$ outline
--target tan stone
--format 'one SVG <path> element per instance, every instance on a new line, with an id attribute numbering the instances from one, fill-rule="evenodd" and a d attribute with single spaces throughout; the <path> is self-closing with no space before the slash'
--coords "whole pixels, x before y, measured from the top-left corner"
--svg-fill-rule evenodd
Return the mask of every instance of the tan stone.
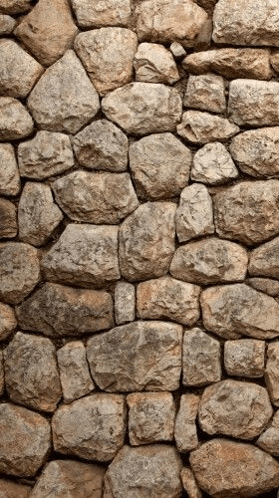
<path id="1" fill-rule="evenodd" d="M 0 140 L 4 141 L 8 141 L 21 139 L 27 137 L 32 133 L 34 126 L 33 120 L 28 112 L 21 102 L 11 97 L 0 97 Z"/>
<path id="2" fill-rule="evenodd" d="M 200 489 L 198 488 L 197 483 L 191 469 L 184 467 L 183 468 L 181 472 L 181 478 L 184 490 L 186 491 L 189 498 L 202 498 L 202 493 Z"/>
<path id="3" fill-rule="evenodd" d="M 175 441 L 178 451 L 184 453 L 191 451 L 198 446 L 198 437 L 197 432 L 196 421 L 200 399 L 198 395 L 192 394 L 183 394 L 180 399 L 180 403 L 179 410 L 176 417 L 175 424 L 175 428 L 174 433 Z"/>
<path id="4" fill-rule="evenodd" d="M 181 44 L 177 42 L 172 42 L 169 48 L 174 58 L 179 59 L 186 56 L 186 52 L 184 48 Z"/>
<path id="5" fill-rule="evenodd" d="M 17 164 L 14 149 L 12 144 L 6 144 L 2 143 L 0 146 L 0 195 L 14 196 L 18 194 L 20 190 L 20 178 Z"/>
<path id="6" fill-rule="evenodd" d="M 31 487 L 27 485 L 21 484 L 5 479 L 0 479 L 0 494 L 1 498 L 26 498 L 30 497 Z"/>
<path id="7" fill-rule="evenodd" d="M 12 17 L 8 15 L 2 14 L 0 12 L 0 36 L 7 35 L 8 35 L 12 33 L 17 23 L 15 19 Z M 0 8 L 1 10 L 1 6 Z"/>
<path id="8" fill-rule="evenodd" d="M 12 238 L 16 237 L 18 228 L 17 225 L 17 211 L 15 205 L 11 202 L 3 198 L 0 198 L 0 239 L 5 238 Z"/>
<path id="9" fill-rule="evenodd" d="M 6 304 L 2 303 L 0 303 L 0 341 L 7 339 L 14 330 L 15 330 L 17 326 L 17 322 L 14 311 L 12 307 Z"/>
<path id="10" fill-rule="evenodd" d="M 135 288 L 133 284 L 124 281 L 116 282 L 114 297 L 114 307 L 115 319 L 117 326 L 125 323 L 135 321 Z"/>
<path id="11" fill-rule="evenodd" d="M 0 351 L 0 397 L 3 396 L 5 389 L 5 377 L 4 366 L 4 362 L 3 351 Z M 1 485 L 0 487 L 0 497 L 1 495 Z"/>
<path id="12" fill-rule="evenodd" d="M 249 274 L 252 276 L 262 276 L 266 277 L 279 278 L 279 237 L 275 237 L 274 239 L 258 247 L 252 251 L 250 255 L 249 266 Z"/>
<path id="13" fill-rule="evenodd" d="M 223 113 L 226 109 L 225 82 L 222 76 L 208 73 L 204 75 L 190 75 L 188 79 L 186 91 L 183 102 L 184 107 L 189 107 L 195 109 L 203 110 L 215 113 Z"/>
<path id="14" fill-rule="evenodd" d="M 276 71 L 274 72 L 278 73 L 279 67 L 279 51 L 277 50 L 273 51 L 272 51 L 270 55 L 270 61 L 272 68 Z"/>
<path id="15" fill-rule="evenodd" d="M 31 6 L 31 0 L 1 0 L 0 12 L 6 14 L 14 15 L 15 14 L 19 14 L 27 11 L 30 10 Z"/>
<path id="16" fill-rule="evenodd" d="M 260 340 L 246 339 L 240 339 L 242 340 L 226 341 L 224 345 L 224 365 L 228 375 L 240 377 L 255 378 L 261 377 L 264 375 L 265 359 L 265 342 Z"/>
<path id="17" fill-rule="evenodd" d="M 77 19 L 78 25 L 83 28 L 99 28 L 105 26 L 124 26 L 128 25 L 131 14 L 131 4 L 130 0 L 98 0 L 92 3 L 92 0 L 71 0 Z"/>
<path id="18" fill-rule="evenodd" d="M 279 456 L 279 411 L 277 410 L 271 422 L 264 432 L 260 436 L 256 443 L 260 448 L 270 454 L 275 456 Z"/>
<path id="19" fill-rule="evenodd" d="M 162 45 L 149 43 L 141 43 L 139 46 L 134 58 L 135 80 L 152 83 L 157 83 L 172 84 L 176 82 L 181 78 L 171 52 Z"/>
<path id="20" fill-rule="evenodd" d="M 195 144 L 203 144 L 216 141 L 225 141 L 232 137 L 240 131 L 239 127 L 225 118 L 217 115 L 213 115 L 205 112 L 190 110 L 183 113 L 182 117 L 182 121 L 177 127 L 177 133 L 184 139 Z"/>
<path id="21" fill-rule="evenodd" d="M 191 180 L 211 185 L 217 185 L 226 183 L 237 178 L 239 174 L 237 169 L 229 153 L 224 145 L 219 142 L 213 142 L 205 145 L 195 153 L 193 160 L 193 165 L 191 169 Z"/>
<path id="22" fill-rule="evenodd" d="M 268 344 L 267 353 L 267 360 L 265 372 L 265 380 L 269 394 L 273 404 L 276 406 L 279 406 L 279 342 L 272 342 Z"/>
<path id="23" fill-rule="evenodd" d="M 279 293 L 279 281 L 271 280 L 273 279 L 263 278 L 258 277 L 260 278 L 254 277 L 256 278 L 250 278 L 247 282 L 248 284 L 257 290 L 265 293 L 273 297 L 278 297 Z"/>

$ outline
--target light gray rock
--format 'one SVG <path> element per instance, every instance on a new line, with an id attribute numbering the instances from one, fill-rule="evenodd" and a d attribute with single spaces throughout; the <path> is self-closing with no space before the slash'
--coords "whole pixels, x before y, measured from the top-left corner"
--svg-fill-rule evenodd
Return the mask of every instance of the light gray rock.
<path id="1" fill-rule="evenodd" d="M 265 359 L 265 342 L 260 340 L 248 339 L 240 339 L 242 340 L 226 341 L 224 345 L 224 365 L 228 375 L 240 377 L 255 378 L 261 377 L 264 375 Z"/>
<path id="2" fill-rule="evenodd" d="M 183 394 L 180 399 L 180 403 L 179 410 L 176 417 L 174 434 L 175 440 L 176 445 L 179 452 L 185 453 L 197 448 L 198 444 L 198 437 L 197 432 L 196 421 L 200 399 L 198 395 L 192 394 Z"/>
<path id="3" fill-rule="evenodd" d="M 226 109 L 225 84 L 224 78 L 218 75 L 209 73 L 202 75 L 190 75 L 187 82 L 187 86 L 183 104 L 185 107 L 189 107 L 195 109 L 203 110 L 215 113 L 223 113 Z"/>
<path id="4" fill-rule="evenodd" d="M 127 26 L 131 15 L 131 4 L 130 0 L 98 0 L 93 3 L 89 0 L 71 0 L 72 4 L 77 20 L 78 25 L 83 28 L 99 28 L 105 26 Z"/>
<path id="5" fill-rule="evenodd" d="M 27 137 L 32 133 L 34 126 L 33 120 L 28 112 L 24 106 L 20 101 L 15 99 L 11 97 L 0 97 L 0 140 L 4 141 L 8 141 L 21 139 Z"/>
<path id="6" fill-rule="evenodd" d="M 191 169 L 191 180 L 211 185 L 217 185 L 226 183 L 237 178 L 239 174 L 230 154 L 222 143 L 218 142 L 213 142 L 205 145 L 195 153 L 193 160 L 193 165 Z"/>
<path id="7" fill-rule="evenodd" d="M 4 364 L 3 351 L 0 351 L 0 397 L 3 396 L 5 389 L 5 381 Z M 1 491 L 1 486 L 0 488 L 0 493 Z M 1 493 L 0 495 L 1 497 Z"/>
<path id="8" fill-rule="evenodd" d="M 0 339 L 1 341 L 7 339 L 10 335 L 16 328 L 17 326 L 17 322 L 14 311 L 12 307 L 6 304 L 2 303 L 0 303 Z"/>
<path id="9" fill-rule="evenodd" d="M 7 35 L 11 34 L 17 24 L 15 19 L 12 17 L 8 15 L 2 14 L 0 14 L 0 36 Z M 1 10 L 1 6 L 0 8 Z"/>
<path id="10" fill-rule="evenodd" d="M 0 198 L 0 239 L 7 238 L 12 238 L 16 237 L 18 229 L 17 222 L 17 213 L 16 206 L 11 202 L 4 198 Z"/>
<path id="11" fill-rule="evenodd" d="M 265 380 L 269 394 L 273 404 L 276 406 L 279 406 L 279 384 L 278 386 L 279 380 L 279 342 L 272 342 L 268 344 L 267 353 L 267 359 L 265 373 Z"/>
<path id="12" fill-rule="evenodd" d="M 221 349 L 219 341 L 204 332 L 198 327 L 185 331 L 183 339 L 183 355 L 182 359 L 183 375 L 182 384 L 186 386 L 198 387 L 220 381 L 222 376 L 221 359 Z"/>
<path id="13" fill-rule="evenodd" d="M 8 479 L 0 479 L 0 494 L 1 498 L 27 498 L 30 496 L 31 488 L 29 485 L 26 485 L 7 480 Z"/>
<path id="14" fill-rule="evenodd" d="M 178 42 L 172 42 L 169 48 L 172 54 L 175 58 L 179 59 L 186 56 L 186 52 L 183 46 Z"/>
<path id="15" fill-rule="evenodd" d="M 1 0 L 0 12 L 4 14 L 11 14 L 9 15 L 19 14 L 28 11 L 31 7 L 31 0 Z"/>
<path id="16" fill-rule="evenodd" d="M 146 43 L 141 43 L 139 46 L 134 58 L 135 80 L 152 83 L 162 83 L 171 85 L 179 80 L 180 76 L 176 64 L 170 51 L 160 44 Z"/>
<path id="17" fill-rule="evenodd" d="M 249 266 L 249 274 L 252 276 L 259 276 L 275 278 L 279 278 L 279 237 L 275 237 L 274 239 L 264 244 L 263 244 L 251 251 L 250 255 Z"/>
<path id="18" fill-rule="evenodd" d="M 183 113 L 181 122 L 177 127 L 177 133 L 185 140 L 194 144 L 205 144 L 209 142 L 220 141 L 225 141 L 237 134 L 240 130 L 238 126 L 227 119 L 223 117 L 205 112 L 190 110 Z"/>
<path id="19" fill-rule="evenodd" d="M 202 498 L 202 493 L 198 486 L 192 471 L 188 468 L 184 467 L 183 468 L 181 472 L 181 478 L 184 490 L 187 492 L 189 498 Z"/>
<path id="20" fill-rule="evenodd" d="M 278 451 L 279 445 L 279 411 L 277 410 L 271 422 L 264 432 L 261 434 L 256 443 L 260 448 L 270 454 L 275 456 L 279 456 L 279 449 Z"/>
<path id="21" fill-rule="evenodd" d="M 116 282 L 114 297 L 114 307 L 115 319 L 117 326 L 125 323 L 135 321 L 135 288 L 133 284 L 124 281 Z"/>
<path id="22" fill-rule="evenodd" d="M 247 282 L 250 286 L 257 290 L 265 293 L 273 297 L 278 297 L 279 293 L 279 281 L 274 280 L 266 278 L 254 277 L 256 278 L 250 278 Z"/>
<path id="23" fill-rule="evenodd" d="M 14 150 L 12 144 L 4 144 L 3 142 L 0 146 L 0 195 L 14 196 L 18 194 L 20 190 L 20 178 Z"/>

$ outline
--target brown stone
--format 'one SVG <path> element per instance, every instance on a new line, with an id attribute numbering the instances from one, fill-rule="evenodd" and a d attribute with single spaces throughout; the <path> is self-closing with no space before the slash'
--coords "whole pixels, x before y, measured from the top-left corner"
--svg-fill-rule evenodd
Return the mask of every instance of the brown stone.
<path id="1" fill-rule="evenodd" d="M 191 180 L 211 185 L 217 185 L 226 183 L 237 178 L 239 173 L 233 161 L 231 156 L 224 145 L 219 142 L 213 142 L 205 145 L 196 152 L 193 159 L 193 164 L 191 170 Z"/>
<path id="2" fill-rule="evenodd" d="M 7 144 L 2 143 L 0 146 L 0 195 L 14 196 L 18 194 L 20 190 L 20 178 L 17 164 L 14 149 L 12 145 L 7 143 Z"/>
<path id="3" fill-rule="evenodd" d="M 1 0 L 0 12 L 6 14 L 14 15 L 15 14 L 19 14 L 27 11 L 30 10 L 31 6 L 31 0 Z"/>
<path id="4" fill-rule="evenodd" d="M 224 79 L 218 75 L 209 73 L 202 75 L 190 75 L 187 82 L 187 86 L 185 96 L 183 102 L 183 106 L 215 113 L 223 113 L 226 109 L 225 84 Z"/>
<path id="5" fill-rule="evenodd" d="M 129 22 L 131 14 L 131 4 L 130 0 L 98 0 L 94 3 L 90 0 L 71 0 L 77 19 L 78 25 L 83 28 L 99 28 L 105 26 L 126 26 Z"/>
<path id="6" fill-rule="evenodd" d="M 240 131 L 239 127 L 225 118 L 217 115 L 213 115 L 208 113 L 194 110 L 190 110 L 183 113 L 181 122 L 177 127 L 177 133 L 188 142 L 195 144 L 205 144 L 209 142 L 220 141 L 225 141 L 232 137 Z"/>
<path id="7" fill-rule="evenodd" d="M 7 35 L 8 35 L 12 33 L 17 23 L 15 19 L 12 17 L 8 15 L 2 14 L 0 12 L 0 36 Z M 0 8 L 1 10 L 1 6 Z"/>
<path id="8" fill-rule="evenodd" d="M 182 383 L 186 386 L 198 387 L 217 382 L 221 380 L 222 373 L 221 362 L 221 347 L 219 341 L 209 335 L 197 327 L 190 330 L 185 331 L 183 339 L 183 355 L 182 359 L 183 375 Z"/>
<path id="9" fill-rule="evenodd" d="M 3 396 L 5 389 L 5 377 L 4 366 L 4 362 L 3 351 L 0 350 L 0 397 Z M 1 491 L 1 486 L 0 489 Z M 1 497 L 1 492 L 0 495 Z"/>
<path id="10" fill-rule="evenodd" d="M 125 323 L 135 321 L 135 286 L 132 284 L 124 281 L 116 282 L 114 297 L 114 307 L 115 319 L 117 326 Z"/>
<path id="11" fill-rule="evenodd" d="M 277 410 L 271 422 L 264 432 L 260 436 L 256 443 L 260 448 L 270 454 L 278 457 L 279 455 L 279 411 Z"/>
<path id="12" fill-rule="evenodd" d="M 261 245 L 255 249 L 251 251 L 249 263 L 249 274 L 252 276 L 258 276 L 275 278 L 279 278 L 279 237 L 275 237 L 274 239 L 266 243 Z"/>
<path id="13" fill-rule="evenodd" d="M 172 84 L 178 81 L 180 77 L 176 64 L 170 51 L 160 44 L 142 43 L 139 46 L 134 58 L 135 80 L 152 83 L 157 83 Z"/>
<path id="14" fill-rule="evenodd" d="M 5 479 L 0 479 L 0 494 L 1 498 L 26 498 L 30 497 L 31 487 L 27 485 L 21 484 Z"/>
<path id="15" fill-rule="evenodd" d="M 268 344 L 267 353 L 267 359 L 265 373 L 265 380 L 269 394 L 273 404 L 276 406 L 279 406 L 279 342 L 272 342 Z"/>
<path id="16" fill-rule="evenodd" d="M 200 399 L 198 395 L 192 394 L 183 394 L 180 399 L 180 405 L 179 410 L 176 417 L 175 424 L 175 428 L 174 433 L 175 441 L 178 451 L 184 453 L 188 452 L 194 449 L 198 446 L 198 437 L 197 432 L 196 421 Z"/>
<path id="17" fill-rule="evenodd" d="M 3 198 L 0 198 L 0 239 L 5 238 L 12 238 L 16 237 L 18 228 L 17 225 L 17 211 L 15 205 L 11 202 Z"/>
<path id="18" fill-rule="evenodd" d="M 6 304 L 2 303 L 0 303 L 0 341 L 7 339 L 11 333 L 15 330 L 17 326 L 17 322 L 14 311 L 12 307 Z"/>
<path id="19" fill-rule="evenodd" d="M 189 498 L 202 498 L 202 493 L 198 486 L 191 469 L 184 467 L 181 472 L 181 478 L 184 490 L 186 491 Z"/>
<path id="20" fill-rule="evenodd" d="M 28 112 L 24 106 L 20 101 L 15 99 L 11 97 L 0 97 L 0 141 L 8 141 L 21 139 L 27 137 L 32 133 L 34 126 L 33 120 Z"/>
<path id="21" fill-rule="evenodd" d="M 255 378 L 261 377 L 264 375 L 265 359 L 265 342 L 260 340 L 248 339 L 240 339 L 242 340 L 226 341 L 224 345 L 224 365 L 228 375 L 240 377 Z"/>
<path id="22" fill-rule="evenodd" d="M 250 278 L 247 282 L 248 284 L 257 290 L 265 293 L 273 297 L 278 297 L 279 293 L 279 281 L 274 280 L 266 278 L 254 277 L 256 278 Z"/>

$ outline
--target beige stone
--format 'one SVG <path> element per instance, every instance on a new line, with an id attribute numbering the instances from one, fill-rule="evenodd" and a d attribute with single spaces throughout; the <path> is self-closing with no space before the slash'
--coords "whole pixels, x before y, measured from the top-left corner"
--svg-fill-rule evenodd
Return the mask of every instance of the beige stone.
<path id="1" fill-rule="evenodd" d="M 230 154 L 222 143 L 218 142 L 213 142 L 205 145 L 196 152 L 193 159 L 193 165 L 191 169 L 191 180 L 211 185 L 217 185 L 226 183 L 237 178 L 239 174 Z"/>
<path id="2" fill-rule="evenodd" d="M 1 0 L 0 12 L 6 14 L 14 15 L 15 14 L 19 14 L 27 11 L 30 10 L 31 6 L 31 0 Z"/>
<path id="3" fill-rule="evenodd" d="M 32 133 L 34 126 L 33 120 L 28 112 L 24 106 L 20 101 L 15 99 L 11 97 L 0 97 L 0 141 L 7 141 L 16 140 L 28 137 Z"/>
<path id="4" fill-rule="evenodd" d="M 4 364 L 3 351 L 0 351 L 0 397 L 3 396 L 5 389 L 5 379 Z M 1 487 L 0 486 L 0 491 L 1 491 Z M 0 492 L 0 497 L 1 495 L 1 493 Z"/>
<path id="5" fill-rule="evenodd" d="M 177 133 L 185 140 L 194 144 L 205 144 L 209 142 L 220 141 L 225 141 L 232 137 L 240 131 L 239 127 L 225 118 L 217 115 L 213 115 L 208 113 L 194 110 L 190 110 L 183 113 L 182 117 L 182 121 L 177 127 Z"/>
<path id="6" fill-rule="evenodd" d="M 259 276 L 275 278 L 279 278 L 279 237 L 275 237 L 274 239 L 264 244 L 263 244 L 251 251 L 250 255 L 249 266 L 249 274 L 252 276 Z"/>
<path id="7" fill-rule="evenodd" d="M 183 106 L 215 113 L 223 113 L 226 109 L 225 84 L 224 78 L 218 75 L 209 73 L 202 75 L 190 75 L 187 82 L 187 86 L 185 96 L 183 102 Z"/>
<path id="8" fill-rule="evenodd" d="M 183 468 L 181 472 L 181 478 L 184 490 L 186 491 L 189 498 L 202 498 L 202 493 L 200 489 L 198 488 L 197 483 L 191 469 L 184 467 Z"/>
<path id="9" fill-rule="evenodd" d="M 0 195 L 14 196 L 18 194 L 20 190 L 20 178 L 14 150 L 12 144 L 4 144 L 3 142 L 0 146 Z"/>
<path id="10" fill-rule="evenodd" d="M 130 0 L 97 0 L 95 3 L 90 0 L 71 0 L 76 16 L 78 25 L 83 28 L 99 28 L 105 26 L 127 26 L 131 15 L 131 4 Z"/>
<path id="11" fill-rule="evenodd" d="M 115 319 L 117 326 L 125 323 L 135 321 L 135 286 L 129 282 L 121 281 L 116 283 L 114 297 L 114 307 Z"/>
<path id="12" fill-rule="evenodd" d="M 169 48 L 174 58 L 179 59 L 186 56 L 186 52 L 183 46 L 178 42 L 172 42 Z"/>
<path id="13" fill-rule="evenodd" d="M 265 342 L 260 340 L 248 339 L 240 339 L 242 340 L 226 341 L 224 345 L 224 364 L 227 374 L 231 376 L 254 378 L 262 377 L 264 375 L 265 359 Z"/>
<path id="14" fill-rule="evenodd" d="M 160 44 L 146 43 L 141 43 L 139 46 L 134 58 L 135 80 L 152 83 L 162 83 L 171 85 L 179 80 L 180 76 L 176 64 L 170 51 Z"/>
<path id="15" fill-rule="evenodd" d="M 191 451 L 198 447 L 198 437 L 197 432 L 196 421 L 200 399 L 198 395 L 192 394 L 183 394 L 180 399 L 180 403 L 179 410 L 176 417 L 175 424 L 175 428 L 174 433 L 175 441 L 178 451 L 184 453 Z"/>
<path id="16" fill-rule="evenodd" d="M 279 455 L 279 411 L 277 410 L 271 422 L 264 432 L 261 434 L 256 443 L 260 448 L 270 454 L 278 457 Z"/>
<path id="17" fill-rule="evenodd" d="M 2 14 L 0 12 L 0 36 L 7 35 L 11 34 L 13 31 L 16 25 L 17 24 L 15 19 L 12 17 L 8 15 Z M 0 8 L 1 10 L 1 6 Z"/>
<path id="18" fill-rule="evenodd" d="M 12 238 L 16 237 L 18 229 L 17 224 L 17 213 L 16 206 L 11 202 L 3 198 L 0 198 L 0 239 L 5 238 Z"/>
<path id="19" fill-rule="evenodd" d="M 279 281 L 274 280 L 266 278 L 256 277 L 254 278 L 250 278 L 247 282 L 248 284 L 257 290 L 265 293 L 273 297 L 278 297 L 279 293 Z"/>
<path id="20" fill-rule="evenodd" d="M 272 342 L 268 344 L 267 353 L 267 359 L 265 373 L 265 380 L 269 394 L 273 404 L 276 406 L 279 406 L 279 384 L 278 386 L 279 378 L 279 342 Z"/>
<path id="21" fill-rule="evenodd" d="M 0 303 L 0 340 L 6 340 L 14 330 L 15 330 L 17 326 L 17 322 L 14 311 L 12 307 L 6 304 L 2 303 Z"/>
<path id="22" fill-rule="evenodd" d="M 271 52 L 270 57 L 270 62 L 272 67 L 276 73 L 278 73 L 279 67 L 279 51 L 277 50 L 275 50 Z"/>

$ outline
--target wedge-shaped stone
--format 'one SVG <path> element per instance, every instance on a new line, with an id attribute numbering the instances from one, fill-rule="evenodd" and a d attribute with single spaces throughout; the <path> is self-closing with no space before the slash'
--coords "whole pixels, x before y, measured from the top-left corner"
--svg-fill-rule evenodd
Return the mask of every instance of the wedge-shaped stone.
<path id="1" fill-rule="evenodd" d="M 9 337 L 10 334 L 16 329 L 17 325 L 17 321 L 15 316 L 14 309 L 10 306 L 6 304 L 2 303 L 0 303 L 0 341 L 4 340 Z"/>
<path id="2" fill-rule="evenodd" d="M 183 385 L 187 386 L 198 387 L 220 381 L 222 376 L 221 359 L 221 347 L 219 341 L 209 335 L 197 327 L 190 330 L 185 331 L 183 339 L 183 356 L 182 360 L 183 372 Z"/>
<path id="3" fill-rule="evenodd" d="M 256 443 L 261 449 L 275 456 L 279 457 L 279 411 L 277 410 L 270 424 L 264 432 L 260 436 Z"/>
<path id="4" fill-rule="evenodd" d="M 1 2 L 0 11 L 1 13 L 8 14 L 12 15 L 22 13 L 28 11 L 31 7 L 31 0 L 2 0 Z"/>
<path id="5" fill-rule="evenodd" d="M 213 115 L 205 112 L 190 110 L 183 113 L 182 122 L 177 127 L 177 133 L 184 139 L 195 144 L 205 144 L 209 142 L 220 141 L 225 141 L 232 137 L 240 131 L 239 127 L 225 118 L 217 115 Z"/>
<path id="6" fill-rule="evenodd" d="M 3 498 L 27 498 L 30 496 L 31 490 L 31 486 L 22 484 L 7 480 L 8 479 L 0 479 L 0 496 Z"/>
<path id="7" fill-rule="evenodd" d="M 106 333 L 95 336 L 89 339 L 87 347 L 87 355 L 93 379 L 101 389 L 111 392 L 121 391 L 126 392 L 147 390 L 152 391 L 170 391 L 178 389 L 181 370 L 181 356 L 182 326 L 172 323 L 156 321 L 141 321 L 117 327 Z"/>
<path id="8" fill-rule="evenodd" d="M 15 204 L 3 198 L 0 198 L 0 239 L 7 238 L 12 238 L 16 237 L 18 229 L 17 224 L 17 212 Z"/>
<path id="9" fill-rule="evenodd" d="M 267 354 L 267 360 L 265 372 L 265 379 L 268 391 L 273 404 L 276 406 L 279 406 L 279 342 L 272 342 L 268 345 Z"/>
<path id="10" fill-rule="evenodd" d="M 176 417 L 175 424 L 175 429 L 174 433 L 175 441 L 178 450 L 183 453 L 188 452 L 194 449 L 198 446 L 198 439 L 196 421 L 200 399 L 198 395 L 192 394 L 183 394 L 180 399 L 180 404 L 178 412 Z"/>
<path id="11" fill-rule="evenodd" d="M 219 75 L 209 73 L 204 75 L 190 75 L 187 82 L 187 86 L 185 96 L 183 102 L 183 106 L 201 110 L 216 113 L 223 113 L 226 109 L 225 84 L 224 79 Z"/>
<path id="12" fill-rule="evenodd" d="M 141 43 L 139 46 L 134 58 L 135 77 L 136 81 L 140 81 L 152 83 L 157 83 L 172 84 L 179 80 L 180 76 L 175 62 L 171 52 L 162 45 L 149 43 Z"/>
<path id="13" fill-rule="evenodd" d="M 21 102 L 11 97 L 0 97 L 0 141 L 8 141 L 21 139 L 27 137 L 32 133 L 34 126 L 33 120 L 29 113 Z"/>
<path id="14" fill-rule="evenodd" d="M 71 0 L 77 19 L 78 25 L 83 28 L 97 28 L 105 26 L 126 26 L 129 21 L 131 13 L 131 4 L 130 0 L 98 0 L 92 3 L 92 0 Z"/>
<path id="15" fill-rule="evenodd" d="M 135 290 L 135 286 L 132 284 L 124 281 L 116 282 L 114 297 L 114 306 L 115 320 L 117 325 L 123 324 L 127 322 L 131 322 L 135 320 L 135 310 L 136 306 L 135 301 L 136 301 Z"/>
<path id="16" fill-rule="evenodd" d="M 191 180 L 211 185 L 223 184 L 238 177 L 238 171 L 229 153 L 224 145 L 219 142 L 214 142 L 205 145 L 195 153 L 193 160 L 193 165 L 191 171 Z"/>
<path id="17" fill-rule="evenodd" d="M 188 468 L 184 467 L 183 468 L 181 472 L 181 478 L 184 490 L 187 492 L 189 498 L 202 498 L 202 493 L 198 486 L 192 471 Z"/>
<path id="18" fill-rule="evenodd" d="M 250 339 L 240 339 L 242 340 L 226 341 L 224 345 L 224 365 L 228 375 L 233 376 L 252 378 L 262 377 L 264 375 L 265 359 L 265 342 L 260 340 Z"/>
<path id="19" fill-rule="evenodd" d="M 277 237 L 272 240 L 258 247 L 251 252 L 250 256 L 249 265 L 248 269 L 251 276 L 262 276 L 266 277 L 279 278 L 279 237 Z"/>
<path id="20" fill-rule="evenodd" d="M 12 144 L 6 144 L 2 143 L 0 146 L 0 195 L 14 196 L 18 194 L 20 190 L 20 178 L 14 150 Z"/>
<path id="21" fill-rule="evenodd" d="M 17 23 L 15 19 L 12 17 L 8 15 L 2 14 L 0 12 L 0 36 L 7 35 L 11 34 L 16 26 Z"/>

